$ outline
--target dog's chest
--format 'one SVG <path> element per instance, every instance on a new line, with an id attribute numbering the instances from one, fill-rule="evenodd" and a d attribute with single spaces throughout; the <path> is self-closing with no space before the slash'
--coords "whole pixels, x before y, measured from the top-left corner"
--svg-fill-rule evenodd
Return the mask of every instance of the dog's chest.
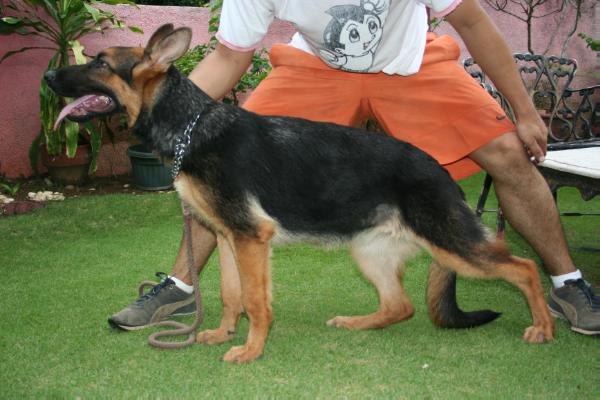
<path id="1" fill-rule="evenodd" d="M 189 206 L 196 217 L 209 227 L 217 232 L 223 233 L 228 230 L 222 220 L 218 216 L 215 207 L 215 202 L 210 190 L 204 185 L 196 179 L 181 172 L 175 180 L 174 185 L 182 201 Z"/>

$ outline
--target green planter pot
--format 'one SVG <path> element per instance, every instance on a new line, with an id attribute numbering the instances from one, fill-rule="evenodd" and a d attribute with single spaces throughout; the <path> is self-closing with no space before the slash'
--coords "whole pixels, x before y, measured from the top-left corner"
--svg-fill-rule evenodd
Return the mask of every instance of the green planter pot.
<path id="1" fill-rule="evenodd" d="M 157 156 L 146 148 L 143 144 L 139 144 L 128 147 L 127 153 L 130 158 L 132 166 L 133 182 L 136 187 L 142 190 L 154 191 L 170 189 L 173 183 L 171 176 L 171 169 L 163 164 Z"/>

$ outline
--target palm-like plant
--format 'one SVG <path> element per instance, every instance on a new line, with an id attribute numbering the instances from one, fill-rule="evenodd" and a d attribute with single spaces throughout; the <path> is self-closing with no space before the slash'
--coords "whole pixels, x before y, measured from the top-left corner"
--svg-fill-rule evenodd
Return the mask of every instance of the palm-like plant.
<path id="1" fill-rule="evenodd" d="M 71 64 L 72 57 L 78 63 L 85 63 L 84 49 L 79 40 L 86 35 L 116 28 L 121 29 L 125 27 L 125 23 L 110 12 L 94 6 L 98 4 L 127 4 L 132 5 L 136 4 L 126 0 L 4 0 L 4 6 L 0 5 L 0 14 L 5 16 L 5 10 L 14 15 L 0 17 L 0 34 L 5 35 L 16 34 L 26 36 L 35 36 L 47 40 L 47 45 L 25 47 L 5 53 L 0 59 L 0 63 L 10 56 L 29 50 L 48 49 L 56 51 L 48 63 L 48 69 L 57 69 Z M 64 100 L 55 94 L 42 79 L 40 87 L 40 109 L 41 131 L 31 148 L 30 157 L 34 169 L 37 164 L 40 140 L 44 140 L 49 155 L 60 155 L 64 149 L 68 157 L 75 157 L 81 132 L 91 145 L 92 157 L 90 172 L 96 171 L 96 162 L 101 144 L 102 128 L 98 128 L 89 122 L 80 127 L 76 122 L 66 121 L 54 130 L 53 124 L 64 104 Z M 133 32 L 142 32 L 138 27 L 128 26 Z"/>

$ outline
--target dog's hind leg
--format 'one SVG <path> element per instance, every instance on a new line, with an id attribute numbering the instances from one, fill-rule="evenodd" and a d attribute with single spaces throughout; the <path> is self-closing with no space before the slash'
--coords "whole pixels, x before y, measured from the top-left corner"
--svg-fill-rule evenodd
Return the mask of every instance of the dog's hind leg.
<path id="1" fill-rule="evenodd" d="M 501 278 L 517 286 L 523 293 L 528 303 L 534 324 L 526 329 L 523 337 L 525 341 L 532 343 L 540 343 L 553 340 L 554 322 L 548 310 L 544 297 L 539 274 L 536 265 L 533 261 L 511 256 L 502 244 L 487 242 L 476 246 L 473 250 L 473 256 L 470 261 L 444 250 L 434 246 L 430 248 L 433 255 L 440 264 L 464 275 L 479 278 Z"/>
<path id="2" fill-rule="evenodd" d="M 272 298 L 270 264 L 270 245 L 269 241 L 274 231 L 272 227 L 264 227 L 257 237 L 235 236 L 230 241 L 238 268 L 242 292 L 242 302 L 249 319 L 249 330 L 246 343 L 242 346 L 234 346 L 223 357 L 223 361 L 242 363 L 251 361 L 259 357 L 262 353 L 270 325 L 272 321 L 272 309 L 271 304 Z"/>
<path id="3" fill-rule="evenodd" d="M 220 264 L 221 282 L 221 296 L 223 304 L 223 314 L 219 328 L 212 330 L 205 330 L 197 334 L 197 342 L 204 343 L 210 345 L 219 344 L 233 339 L 240 316 L 243 311 L 241 286 L 239 273 L 231 247 L 225 238 L 219 236 L 217 239 L 218 243 Z"/>
<path id="4" fill-rule="evenodd" d="M 360 316 L 338 316 L 326 322 L 328 326 L 343 327 L 350 329 L 368 329 L 383 328 L 395 323 L 408 319 L 414 314 L 414 309 L 402 286 L 403 262 L 407 252 L 411 253 L 415 250 L 414 246 L 396 238 L 392 234 L 385 232 L 378 232 L 373 234 L 363 234 L 354 239 L 351 245 L 352 254 L 364 275 L 377 289 L 380 303 L 378 311 L 368 315 Z"/>

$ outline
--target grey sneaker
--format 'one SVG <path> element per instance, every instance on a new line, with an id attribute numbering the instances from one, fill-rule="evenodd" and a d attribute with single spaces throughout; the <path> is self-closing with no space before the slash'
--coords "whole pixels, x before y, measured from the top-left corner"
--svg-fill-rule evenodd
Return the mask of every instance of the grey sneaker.
<path id="1" fill-rule="evenodd" d="M 586 335 L 596 335 L 600 334 L 600 297 L 596 296 L 592 288 L 587 282 L 581 279 L 575 280 L 568 280 L 563 287 L 553 289 L 548 299 L 548 304 L 551 314 L 556 317 L 567 320 L 571 325 L 571 330 Z"/>
<path id="2" fill-rule="evenodd" d="M 156 275 L 163 279 L 148 292 L 142 295 L 133 303 L 124 309 L 110 317 L 108 321 L 111 327 L 126 330 L 136 330 L 146 328 L 155 325 L 162 320 L 170 316 L 188 315 L 195 313 L 196 308 L 193 294 L 189 294 L 178 288 L 175 284 L 166 274 L 158 272 Z"/>

